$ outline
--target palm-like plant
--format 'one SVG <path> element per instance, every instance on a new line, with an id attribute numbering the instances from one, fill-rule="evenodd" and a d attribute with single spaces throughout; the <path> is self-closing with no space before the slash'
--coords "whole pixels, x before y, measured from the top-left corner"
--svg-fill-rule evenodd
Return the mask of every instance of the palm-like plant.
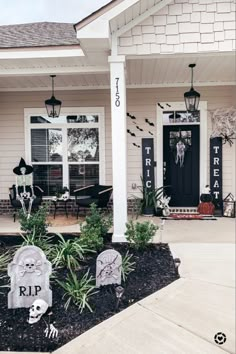
<path id="1" fill-rule="evenodd" d="M 136 262 L 135 262 L 132 260 L 133 256 L 131 253 L 130 255 L 128 250 L 125 255 L 122 257 L 122 261 L 121 270 L 122 279 L 124 282 L 126 281 L 129 274 L 135 270 Z"/>
<path id="2" fill-rule="evenodd" d="M 71 270 L 72 269 L 78 269 L 80 265 L 78 261 L 84 260 L 86 254 L 93 251 L 87 247 L 85 243 L 81 243 L 79 239 L 73 239 L 65 240 L 63 236 L 60 234 L 58 234 L 59 240 L 58 244 L 51 248 L 49 255 L 49 259 L 53 262 L 52 263 L 56 268 L 61 267 L 65 267 Z"/>
<path id="3" fill-rule="evenodd" d="M 67 310 L 72 301 L 79 308 L 81 313 L 86 307 L 92 312 L 93 312 L 91 307 L 88 302 L 89 298 L 98 291 L 94 291 L 95 287 L 95 279 L 90 275 L 88 270 L 81 279 L 78 279 L 76 274 L 70 270 L 70 275 L 69 273 L 65 281 L 61 281 L 57 280 L 58 284 L 64 289 L 65 293 L 63 297 L 68 297 L 67 301 L 66 301 L 64 306 L 66 310 Z"/>
<path id="4" fill-rule="evenodd" d="M 156 210 L 159 206 L 160 201 L 163 197 L 164 189 L 169 186 L 164 186 L 156 188 L 148 188 L 145 184 L 142 176 L 140 177 L 141 179 L 142 185 L 137 187 L 142 192 L 142 197 L 140 197 L 134 196 L 138 205 L 138 211 L 140 215 L 145 209 L 146 208 L 152 208 Z"/>

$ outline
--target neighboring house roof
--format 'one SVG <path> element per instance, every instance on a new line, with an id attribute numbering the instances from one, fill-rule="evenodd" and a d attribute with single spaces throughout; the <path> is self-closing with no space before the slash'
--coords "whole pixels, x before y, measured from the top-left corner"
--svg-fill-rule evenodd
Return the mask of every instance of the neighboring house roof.
<path id="1" fill-rule="evenodd" d="M 89 23 L 95 19 L 100 16 L 107 11 L 108 11 L 115 6 L 125 0 L 111 0 L 106 4 L 90 14 L 75 24 L 74 25 L 75 28 L 78 29 Z"/>
<path id="2" fill-rule="evenodd" d="M 13 25 L 8 25 L 0 26 L 0 48 L 11 48 L 34 47 L 59 46 L 78 45 L 80 41 L 76 38 L 76 34 L 73 23 L 38 22 L 40 23 L 36 23 Z"/>

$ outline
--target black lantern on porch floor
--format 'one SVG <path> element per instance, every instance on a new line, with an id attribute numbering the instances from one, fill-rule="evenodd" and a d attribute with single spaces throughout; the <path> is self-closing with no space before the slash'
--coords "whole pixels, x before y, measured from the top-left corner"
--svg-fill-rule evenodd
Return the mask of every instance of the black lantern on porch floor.
<path id="1" fill-rule="evenodd" d="M 184 97 L 187 111 L 189 112 L 193 112 L 197 111 L 200 99 L 200 94 L 196 91 L 194 90 L 193 85 L 193 68 L 197 65 L 195 64 L 189 64 L 189 66 L 191 69 L 191 86 L 190 90 L 184 93 Z"/>
<path id="2" fill-rule="evenodd" d="M 56 99 L 54 95 L 54 77 L 56 77 L 56 75 L 50 75 L 50 76 L 52 79 L 52 95 L 50 99 L 45 100 L 45 104 L 47 111 L 48 117 L 55 118 L 59 117 L 60 113 L 61 106 L 62 102 L 61 101 Z"/>

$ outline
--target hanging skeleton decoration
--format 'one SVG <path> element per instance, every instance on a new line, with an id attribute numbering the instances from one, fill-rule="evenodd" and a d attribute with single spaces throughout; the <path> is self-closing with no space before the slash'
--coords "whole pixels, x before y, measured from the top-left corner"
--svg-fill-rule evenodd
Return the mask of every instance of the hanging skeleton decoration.
<path id="1" fill-rule="evenodd" d="M 191 145 L 191 136 L 189 132 L 187 131 L 183 131 L 179 130 L 179 132 L 171 132 L 170 139 L 170 146 L 172 151 L 173 151 L 175 158 L 175 163 L 181 167 L 185 166 L 184 165 L 185 156 L 186 152 Z"/>
<path id="2" fill-rule="evenodd" d="M 185 155 L 186 146 L 183 141 L 179 140 L 176 145 L 176 156 L 175 163 L 178 164 L 179 162 L 180 167 L 182 167 L 184 163 L 184 159 Z"/>
<path id="3" fill-rule="evenodd" d="M 36 299 L 33 303 L 29 310 L 29 316 L 28 323 L 30 324 L 34 324 L 38 322 L 42 317 L 43 315 L 47 314 L 48 309 L 48 305 L 45 301 L 41 299 Z M 45 336 L 46 337 L 50 338 L 54 338 L 58 336 L 58 331 L 54 326 L 52 323 L 50 323 L 52 312 L 48 312 L 49 319 L 49 323 L 48 323 L 43 319 L 46 325 L 46 329 L 44 330 Z"/>
<path id="4" fill-rule="evenodd" d="M 32 177 L 33 167 L 29 165 L 26 165 L 26 164 L 23 158 L 21 158 L 19 165 L 13 169 L 13 172 L 17 175 L 16 180 L 16 199 L 20 201 L 24 214 L 26 214 L 28 219 L 30 216 L 33 202 L 36 197 L 34 193 L 34 190 L 32 182 Z M 26 189 L 26 185 L 30 185 L 30 191 L 32 192 L 27 192 Z M 26 208 L 26 202 L 29 203 L 28 210 L 27 212 Z M 22 190 L 23 187 L 23 192 Z"/>
<path id="5" fill-rule="evenodd" d="M 222 137 L 223 139 L 223 143 L 229 143 L 230 147 L 231 145 L 232 147 L 233 141 L 236 137 L 236 108 L 232 107 L 228 108 L 220 108 L 213 111 L 210 111 L 212 123 L 212 132 L 211 137 Z"/>

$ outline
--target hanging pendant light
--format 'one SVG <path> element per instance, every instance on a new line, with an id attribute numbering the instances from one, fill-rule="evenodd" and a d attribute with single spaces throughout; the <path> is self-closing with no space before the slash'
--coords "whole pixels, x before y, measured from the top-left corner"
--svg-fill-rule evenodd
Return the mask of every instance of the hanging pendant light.
<path id="1" fill-rule="evenodd" d="M 50 76 L 52 79 L 52 97 L 49 99 L 45 100 L 45 104 L 47 111 L 48 117 L 55 118 L 59 117 L 60 113 L 61 106 L 62 102 L 61 101 L 56 99 L 54 95 L 54 77 L 56 77 L 56 75 L 50 75 Z"/>
<path id="2" fill-rule="evenodd" d="M 187 111 L 189 112 L 193 112 L 197 111 L 200 99 L 200 94 L 196 91 L 194 90 L 193 85 L 193 68 L 197 65 L 195 64 L 190 64 L 189 66 L 191 69 L 191 86 L 190 90 L 184 93 L 184 97 Z"/>

